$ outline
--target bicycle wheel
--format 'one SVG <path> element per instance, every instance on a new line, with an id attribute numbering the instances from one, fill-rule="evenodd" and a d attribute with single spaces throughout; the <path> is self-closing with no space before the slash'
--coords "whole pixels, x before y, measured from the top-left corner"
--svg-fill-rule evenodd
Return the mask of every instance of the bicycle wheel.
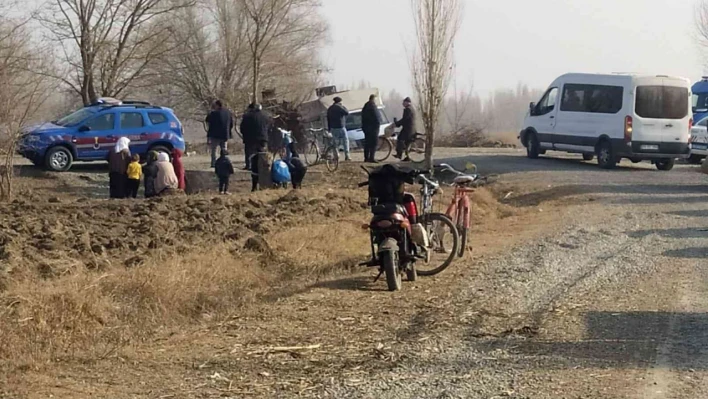
<path id="1" fill-rule="evenodd" d="M 408 149 L 408 155 L 412 162 L 417 163 L 423 162 L 425 159 L 425 155 L 426 143 L 424 138 L 416 138 L 413 143 L 411 143 Z"/>
<path id="2" fill-rule="evenodd" d="M 458 207 L 458 218 L 456 226 L 458 233 L 460 236 L 460 244 L 459 248 L 458 257 L 463 257 L 466 249 L 469 230 L 465 225 L 469 225 L 469 209 L 464 207 L 461 201 Z"/>
<path id="3" fill-rule="evenodd" d="M 330 172 L 334 172 L 338 169 L 339 163 L 339 155 L 336 146 L 330 146 L 324 151 L 323 158 L 327 168 Z"/>
<path id="4" fill-rule="evenodd" d="M 378 140 L 376 155 L 375 160 L 379 162 L 383 162 L 389 158 L 391 154 L 393 149 L 393 145 L 390 139 L 383 137 L 379 137 Z"/>
<path id="5" fill-rule="evenodd" d="M 424 226 L 429 238 L 429 246 L 424 249 L 426 259 L 417 261 L 415 266 L 418 275 L 425 276 L 430 276 L 438 274 L 447 268 L 458 253 L 459 249 L 459 236 L 456 228 L 454 224 L 446 215 L 438 213 L 432 213 L 421 216 L 421 222 Z"/>
<path id="6" fill-rule="evenodd" d="M 320 158 L 320 153 L 319 148 L 316 142 L 312 142 L 308 149 L 305 151 L 304 155 L 307 166 L 314 166 L 319 162 Z"/>
<path id="7" fill-rule="evenodd" d="M 458 232 L 460 236 L 460 245 L 459 250 L 458 257 L 463 257 L 466 249 L 469 229 L 462 226 L 458 226 Z"/>

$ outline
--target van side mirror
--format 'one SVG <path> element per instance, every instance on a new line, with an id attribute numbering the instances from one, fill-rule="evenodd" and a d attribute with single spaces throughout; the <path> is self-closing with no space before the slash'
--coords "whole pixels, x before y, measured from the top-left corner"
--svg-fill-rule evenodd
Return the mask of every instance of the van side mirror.
<path id="1" fill-rule="evenodd" d="M 84 125 L 82 126 L 78 129 L 78 131 L 84 133 L 82 132 L 87 132 L 91 130 L 89 126 Z"/>
<path id="2" fill-rule="evenodd" d="M 534 115 L 535 107 L 536 109 L 536 104 L 533 102 L 532 101 L 529 105 L 529 113 L 532 117 Z"/>

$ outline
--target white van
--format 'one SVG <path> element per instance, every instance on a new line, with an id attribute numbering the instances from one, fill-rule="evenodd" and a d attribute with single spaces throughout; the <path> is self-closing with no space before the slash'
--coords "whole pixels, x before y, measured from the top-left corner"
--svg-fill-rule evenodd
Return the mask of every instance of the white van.
<path id="1" fill-rule="evenodd" d="M 526 148 L 528 157 L 535 158 L 549 150 L 583 154 L 583 160 L 592 160 L 596 154 L 600 166 L 607 169 L 612 168 L 624 157 L 636 163 L 645 160 L 651 160 L 659 170 L 669 170 L 673 168 L 675 158 L 688 158 L 692 118 L 690 81 L 684 78 L 659 75 L 655 76 L 582 74 L 566 74 L 556 79 L 537 104 L 531 103 L 519 139 Z"/>

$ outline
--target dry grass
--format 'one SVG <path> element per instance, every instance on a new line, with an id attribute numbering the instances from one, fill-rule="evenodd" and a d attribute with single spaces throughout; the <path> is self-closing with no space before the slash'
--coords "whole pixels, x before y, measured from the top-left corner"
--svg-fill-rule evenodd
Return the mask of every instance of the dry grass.
<path id="1" fill-rule="evenodd" d="M 250 302 L 268 283 L 272 276 L 260 267 L 255 255 L 242 255 L 235 259 L 224 244 L 206 252 L 160 261 L 134 268 L 117 268 L 98 274 L 86 269 L 77 269 L 74 273 L 52 279 L 26 279 L 10 282 L 2 297 L 0 320 L 3 326 L 3 337 L 0 341 L 0 357 L 11 365 L 23 367 L 34 366 L 48 361 L 71 360 L 90 361 L 112 355 L 123 346 L 143 339 L 162 328 L 196 323 L 205 318 L 219 318 Z"/>
<path id="2" fill-rule="evenodd" d="M 246 250 L 227 242 L 181 256 L 156 256 L 135 267 L 111 266 L 99 272 L 68 263 L 46 265 L 54 274 L 46 276 L 41 268 L 14 273 L 0 296 L 0 322 L 3 326 L 0 342 L 0 373 L 21 369 L 36 369 L 49 362 L 63 361 L 87 363 L 120 354 L 126 347 L 137 344 L 164 330 L 189 328 L 207 322 L 217 322 L 232 316 L 252 304 L 307 285 L 321 276 L 347 272 L 361 260 L 368 249 L 368 235 L 359 227 L 365 216 L 363 212 L 346 220 L 325 220 L 318 224 L 309 224 L 284 230 L 265 236 L 274 251 L 261 253 Z M 56 270 L 68 270 L 57 275 Z"/>

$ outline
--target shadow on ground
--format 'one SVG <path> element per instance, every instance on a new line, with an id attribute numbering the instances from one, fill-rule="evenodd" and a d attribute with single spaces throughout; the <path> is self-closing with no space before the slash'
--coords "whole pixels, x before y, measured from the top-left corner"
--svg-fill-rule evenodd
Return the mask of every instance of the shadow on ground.
<path id="1" fill-rule="evenodd" d="M 628 312 L 591 312 L 584 315 L 585 336 L 577 341 L 562 342 L 515 336 L 482 341 L 475 344 L 477 348 L 491 357 L 501 349 L 514 355 L 510 358 L 496 360 L 502 362 L 514 362 L 531 363 L 536 367 L 543 367 L 551 369 L 580 368 L 644 368 L 650 366 L 655 360 L 658 346 L 663 345 L 671 327 L 671 336 L 679 339 L 670 346 L 670 363 L 667 367 L 680 370 L 708 370 L 708 366 L 695 353 L 702 350 L 708 340 L 708 314 L 702 313 Z"/>

